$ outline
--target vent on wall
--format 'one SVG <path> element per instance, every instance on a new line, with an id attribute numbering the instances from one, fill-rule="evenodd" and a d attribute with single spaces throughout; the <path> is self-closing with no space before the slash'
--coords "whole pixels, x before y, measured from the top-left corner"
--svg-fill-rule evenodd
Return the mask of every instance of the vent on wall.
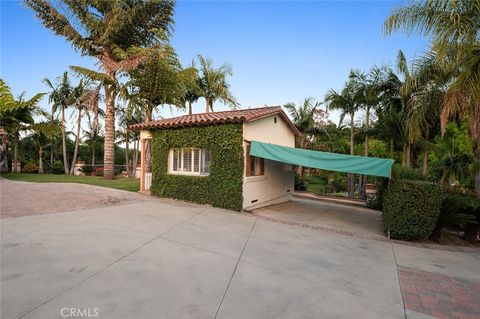
<path id="1" fill-rule="evenodd" d="M 254 199 L 256 200 L 252 200 L 251 203 L 259 202 L 258 201 L 258 199 Z"/>
<path id="2" fill-rule="evenodd" d="M 277 122 L 277 117 L 275 115 L 274 120 L 275 125 Z"/>

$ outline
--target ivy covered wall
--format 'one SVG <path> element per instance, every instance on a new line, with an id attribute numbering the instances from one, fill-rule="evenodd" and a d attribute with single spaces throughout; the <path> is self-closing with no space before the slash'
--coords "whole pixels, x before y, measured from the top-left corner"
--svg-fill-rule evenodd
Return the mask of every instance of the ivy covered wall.
<path id="1" fill-rule="evenodd" d="M 224 124 L 207 126 L 157 130 L 153 132 L 152 143 L 152 168 L 153 176 L 150 190 L 152 195 L 163 197 L 172 198 L 239 211 L 242 209 L 242 191 L 244 162 L 243 149 L 243 132 L 242 124 Z M 189 176 L 168 174 L 168 154 L 170 149 L 187 147 L 208 149 L 211 153 L 210 175 L 206 176 Z"/>

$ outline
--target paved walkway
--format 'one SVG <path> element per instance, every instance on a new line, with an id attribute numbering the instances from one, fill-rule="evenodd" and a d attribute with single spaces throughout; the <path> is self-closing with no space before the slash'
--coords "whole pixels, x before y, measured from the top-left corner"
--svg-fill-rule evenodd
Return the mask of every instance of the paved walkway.
<path id="1" fill-rule="evenodd" d="M 77 209 L 73 201 L 71 208 L 55 214 L 47 214 L 39 207 L 39 215 L 1 219 L 1 318 L 59 318 L 67 311 L 97 311 L 101 318 L 380 318 L 426 318 L 430 316 L 454 318 L 480 318 L 480 254 L 423 249 L 379 241 L 351 237 L 267 221 L 254 216 L 171 200 L 149 199 L 132 193 L 132 198 L 113 205 L 100 204 L 97 208 Z M 29 202 L 36 185 L 25 183 L 18 203 Z M 6 208 L 15 206 L 10 197 L 3 197 L 1 212 L 14 217 Z M 81 184 L 62 184 L 61 189 L 70 194 Z M 0 179 L 1 195 L 14 184 Z M 109 190 L 110 196 L 123 196 L 125 192 Z M 64 196 L 61 190 L 54 196 Z M 43 203 L 49 203 L 47 194 Z"/>
<path id="2" fill-rule="evenodd" d="M 124 191 L 112 191 L 112 189 L 82 184 L 56 183 L 42 183 L 20 182 L 7 180 L 0 177 L 0 218 L 16 217 L 61 212 L 117 205 L 134 202 L 140 202 L 150 200 L 150 198 L 140 194 Z"/>

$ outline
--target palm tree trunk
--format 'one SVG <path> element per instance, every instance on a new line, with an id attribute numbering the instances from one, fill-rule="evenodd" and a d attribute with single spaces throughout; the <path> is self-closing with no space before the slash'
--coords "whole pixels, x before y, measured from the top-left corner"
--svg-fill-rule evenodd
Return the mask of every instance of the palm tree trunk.
<path id="1" fill-rule="evenodd" d="M 428 164 L 428 151 L 426 148 L 424 151 L 423 159 L 422 174 L 425 175 L 427 174 Z"/>
<path id="2" fill-rule="evenodd" d="M 128 130 L 126 127 L 125 132 L 125 145 L 126 143 L 125 150 L 125 165 L 128 178 L 129 176 L 130 178 L 129 160 L 129 137 Z"/>
<path id="3" fill-rule="evenodd" d="M 95 146 L 93 146 L 92 149 L 92 156 L 91 163 L 92 169 L 95 165 L 95 152 L 96 154 L 95 150 Z"/>
<path id="4" fill-rule="evenodd" d="M 114 90 L 113 85 L 106 84 L 104 88 L 105 90 L 105 100 L 106 104 L 105 121 L 105 127 L 104 150 L 104 179 L 113 179 L 114 173 L 114 154 L 115 132 L 115 94 Z M 113 81 L 115 81 L 115 72 L 108 72 L 109 78 Z"/>
<path id="5" fill-rule="evenodd" d="M 366 108 L 366 119 L 365 126 L 367 131 L 365 135 L 365 149 L 364 153 L 366 157 L 369 155 L 369 148 L 368 144 L 369 140 L 368 132 L 369 128 L 369 119 L 370 109 L 368 105 Z M 362 175 L 360 179 L 360 195 L 361 199 L 365 200 L 366 198 L 366 191 L 367 177 L 366 175 Z"/>
<path id="6" fill-rule="evenodd" d="M 43 153 L 43 149 L 41 146 L 39 149 L 39 165 L 38 174 L 42 174 L 44 173 L 43 166 L 43 161 L 42 157 Z"/>
<path id="7" fill-rule="evenodd" d="M 394 138 L 390 139 L 390 156 L 393 160 L 394 152 L 394 139 L 392 139 Z"/>
<path id="8" fill-rule="evenodd" d="M 354 114 L 353 112 L 349 115 L 351 115 L 350 132 L 350 155 L 354 155 Z M 347 186 L 348 196 L 350 197 L 354 197 L 354 177 L 352 173 L 348 173 L 347 176 L 347 181 L 348 185 Z"/>
<path id="9" fill-rule="evenodd" d="M 68 161 L 67 156 L 66 142 L 65 123 L 65 107 L 63 104 L 61 107 L 61 121 L 62 141 L 62 146 L 63 158 L 65 175 L 68 175 L 69 173 Z"/>
<path id="10" fill-rule="evenodd" d="M 192 113 L 192 102 L 190 101 L 188 102 L 189 106 L 189 115 L 193 114 Z"/>
<path id="11" fill-rule="evenodd" d="M 99 121 L 99 112 L 98 103 L 94 109 L 94 115 L 93 128 L 95 133 L 98 133 Z"/>
<path id="12" fill-rule="evenodd" d="M 475 179 L 475 190 L 478 198 L 480 199 L 480 165 L 478 165 L 478 166 Z M 480 163 L 480 152 L 479 152 L 477 158 L 478 163 L 476 164 Z"/>
<path id="13" fill-rule="evenodd" d="M 0 173 L 4 168 L 4 166 L 7 170 L 6 172 L 8 172 L 8 161 L 7 155 L 8 149 L 8 142 L 7 137 L 5 134 L 2 138 L 2 143 L 0 147 Z"/>
<path id="14" fill-rule="evenodd" d="M 405 165 L 408 169 L 410 167 L 411 157 L 411 144 L 409 143 L 408 142 L 406 146 L 405 159 Z"/>
<path id="15" fill-rule="evenodd" d="M 54 158 L 54 147 L 55 139 L 53 138 L 51 139 L 50 156 L 50 166 L 54 165 L 53 164 Z"/>
<path id="16" fill-rule="evenodd" d="M 12 163 L 12 172 L 17 173 L 17 169 L 18 153 L 18 138 L 15 134 L 14 143 L 14 155 Z"/>
<path id="17" fill-rule="evenodd" d="M 81 112 L 81 108 L 79 108 L 78 111 L 77 128 L 75 144 L 74 152 L 71 166 L 70 175 L 74 175 L 75 171 L 75 165 L 77 157 L 78 151 L 79 142 L 80 138 L 81 118 L 82 116 Z"/>
<path id="18" fill-rule="evenodd" d="M 205 112 L 208 113 L 210 112 L 210 103 L 208 98 L 205 98 L 206 102 L 206 108 Z"/>
<path id="19" fill-rule="evenodd" d="M 303 182 L 304 182 L 304 167 L 300 165 L 298 167 L 298 173 L 300 177 L 300 181 Z M 305 138 L 303 133 L 300 137 L 300 148 L 305 148 Z"/>

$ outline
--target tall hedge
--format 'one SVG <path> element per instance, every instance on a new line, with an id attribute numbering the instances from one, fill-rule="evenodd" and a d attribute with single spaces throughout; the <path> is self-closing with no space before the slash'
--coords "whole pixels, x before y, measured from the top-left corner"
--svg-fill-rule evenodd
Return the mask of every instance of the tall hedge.
<path id="1" fill-rule="evenodd" d="M 392 238 L 401 239 L 426 239 L 431 235 L 436 225 L 439 214 L 441 203 L 441 192 L 436 184 L 427 182 L 398 179 L 392 179 L 384 199 L 383 210 L 384 229 Z"/>
<path id="2" fill-rule="evenodd" d="M 242 209 L 243 196 L 242 191 L 244 162 L 243 149 L 243 131 L 242 124 L 224 124 L 208 126 L 158 130 L 153 133 L 152 144 L 152 184 L 150 190 L 152 194 L 157 196 L 177 199 L 239 211 Z M 189 176 L 168 174 L 168 154 L 170 149 L 184 147 L 208 149 L 211 153 L 211 161 L 210 174 L 206 176 Z"/>

